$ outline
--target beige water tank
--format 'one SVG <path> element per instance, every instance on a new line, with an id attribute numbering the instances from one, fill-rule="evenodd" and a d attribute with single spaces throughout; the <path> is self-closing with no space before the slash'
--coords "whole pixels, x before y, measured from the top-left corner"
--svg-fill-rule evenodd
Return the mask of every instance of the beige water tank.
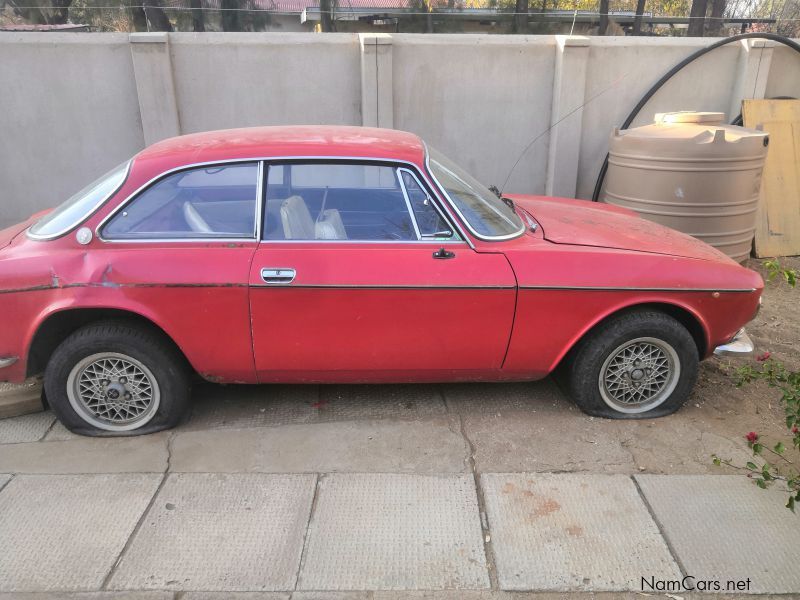
<path id="1" fill-rule="evenodd" d="M 609 164 L 601 201 L 633 209 L 643 217 L 699 238 L 740 262 L 749 256 L 754 235 L 761 176 L 767 152 L 768 137 L 765 132 L 724 124 L 724 114 L 707 112 L 674 112 L 657 114 L 653 124 L 614 132 L 610 141 Z"/>

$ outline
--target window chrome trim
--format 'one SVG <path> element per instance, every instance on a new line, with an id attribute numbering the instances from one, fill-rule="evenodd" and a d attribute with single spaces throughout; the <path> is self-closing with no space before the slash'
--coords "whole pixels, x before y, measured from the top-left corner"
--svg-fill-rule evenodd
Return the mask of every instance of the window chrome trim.
<path id="1" fill-rule="evenodd" d="M 258 241 L 258 237 L 220 237 L 170 238 L 148 237 L 116 239 L 103 237 L 101 231 L 109 221 L 148 188 L 169 176 L 182 171 L 186 171 L 213 166 L 223 166 L 244 163 L 254 163 L 257 167 L 257 171 L 260 175 L 264 159 L 254 158 L 236 159 L 202 162 L 190 164 L 178 167 L 165 171 L 154 177 L 130 194 L 95 227 L 95 233 L 98 239 L 105 243 L 138 243 L 167 242 L 171 243 L 180 242 L 227 242 Z M 256 214 L 255 232 L 259 226 L 258 220 L 260 207 L 258 196 L 255 205 Z M 257 182 L 257 192 L 259 182 L 264 178 L 260 178 Z"/>
<path id="2" fill-rule="evenodd" d="M 173 243 L 222 242 L 293 243 L 328 243 L 335 240 L 266 240 L 259 238 L 149 238 L 117 240 L 103 238 L 101 231 L 108 221 L 128 204 L 140 193 L 159 180 L 180 171 L 208 166 L 254 162 L 261 162 L 267 167 L 273 163 L 307 160 L 337 162 L 368 162 L 395 165 L 405 165 L 413 174 L 419 166 L 415 163 L 399 159 L 357 156 L 321 156 L 290 156 L 252 157 L 191 163 L 173 168 L 163 172 L 152 178 L 130 194 L 95 227 L 96 238 L 104 243 Z M 450 208 L 445 200 L 443 207 L 450 218 L 448 219 L 459 233 L 460 240 L 446 241 L 446 243 L 465 243 L 474 250 L 474 245 L 461 226 L 451 213 Z M 385 243 L 392 244 L 409 242 L 404 240 L 377 241 L 373 240 L 348 240 L 349 243 Z M 266 195 L 266 185 L 264 191 L 264 203 L 259 216 L 263 224 Z M 416 240 L 410 243 L 428 243 L 443 244 L 443 241 Z M 427 146 L 425 152 L 427 158 Z"/>
<path id="3" fill-rule="evenodd" d="M 265 187 L 264 184 L 265 169 L 264 160 L 258 162 L 257 176 L 258 178 L 256 190 L 256 202 L 255 213 L 254 232 L 256 241 L 260 240 L 263 218 L 263 211 Z"/>
<path id="4" fill-rule="evenodd" d="M 347 243 L 370 244 L 401 244 L 410 243 L 423 244 L 462 243 L 466 244 L 472 249 L 476 248 L 470 238 L 465 234 L 464 230 L 450 211 L 445 201 L 437 199 L 435 189 L 430 183 L 423 185 L 421 181 L 427 181 L 423 174 L 420 180 L 419 167 L 416 163 L 400 159 L 350 156 L 277 156 L 262 159 L 268 167 L 273 164 L 308 161 L 323 161 L 327 163 L 372 163 L 385 164 L 405 169 L 413 175 L 422 189 L 427 192 L 433 189 L 432 200 L 437 210 L 442 214 L 442 208 L 446 213 L 445 220 L 450 223 L 458 235 L 459 239 L 447 240 L 318 240 L 292 240 L 260 239 L 260 243 L 270 244 L 281 243 L 331 243 L 342 244 Z M 261 217 L 266 219 L 266 214 Z"/>
<path id="5" fill-rule="evenodd" d="M 437 202 L 431 197 L 430 199 L 434 208 L 445 223 L 452 227 L 454 232 L 450 239 L 442 240 L 434 240 L 434 243 L 453 242 L 465 241 L 462 239 L 456 239 L 456 232 L 457 230 L 461 237 L 466 239 L 461 231 L 453 223 L 454 219 L 445 215 L 439 207 Z M 414 180 L 415 180 L 422 191 L 428 195 L 426 187 L 412 170 L 405 168 L 400 168 L 397 170 L 408 172 Z M 422 239 L 421 234 L 419 239 Z"/>
<path id="6" fill-rule="evenodd" d="M 69 227 L 65 228 L 54 234 L 46 235 L 36 235 L 29 230 L 38 223 L 45 215 L 27 228 L 26 234 L 29 239 L 37 241 L 47 241 L 59 238 L 69 233 L 84 223 L 89 219 L 110 199 L 124 186 L 130 174 L 133 159 L 129 159 L 126 164 L 124 176 L 118 185 L 111 192 L 106 195 L 99 201 L 86 213 L 73 224 Z"/>
<path id="7" fill-rule="evenodd" d="M 504 241 L 514 239 L 524 234 L 527 229 L 523 221 L 520 231 L 514 233 L 501 236 L 488 236 L 478 233 L 472 226 L 446 191 L 444 187 L 436 177 L 430 165 L 430 155 L 427 144 L 424 140 L 421 140 L 424 148 L 425 160 L 425 167 L 429 176 L 439 189 L 440 192 L 460 218 L 466 227 L 476 238 L 486 241 Z"/>
<path id="8" fill-rule="evenodd" d="M 409 213 L 418 242 L 422 240 L 421 233 L 417 221 L 416 216 L 413 210 L 404 182 L 403 182 L 400 168 L 396 168 L 394 171 L 404 198 L 407 209 Z"/>

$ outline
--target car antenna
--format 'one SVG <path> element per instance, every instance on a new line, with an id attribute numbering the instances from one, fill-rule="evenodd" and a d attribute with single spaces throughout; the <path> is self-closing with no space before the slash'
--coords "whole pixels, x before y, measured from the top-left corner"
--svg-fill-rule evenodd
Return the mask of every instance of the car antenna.
<path id="1" fill-rule="evenodd" d="M 508 174 L 500 189 L 500 194 L 504 191 L 507 184 L 514 171 L 523 157 L 533 145 L 538 140 L 553 129 L 563 121 L 609 91 L 625 78 L 629 75 L 630 71 L 623 74 L 607 86 L 589 98 L 582 104 L 569 112 L 555 122 L 532 139 L 519 155 Z"/>

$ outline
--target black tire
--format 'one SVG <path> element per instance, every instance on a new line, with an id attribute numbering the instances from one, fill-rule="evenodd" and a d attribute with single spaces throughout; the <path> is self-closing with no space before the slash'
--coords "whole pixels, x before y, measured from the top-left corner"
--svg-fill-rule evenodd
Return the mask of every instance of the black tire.
<path id="1" fill-rule="evenodd" d="M 174 427 L 187 414 L 190 396 L 190 370 L 185 359 L 175 347 L 160 334 L 138 324 L 121 321 L 93 323 L 77 330 L 58 346 L 49 360 L 45 373 L 44 388 L 50 406 L 62 424 L 72 432 L 83 435 L 108 437 L 142 435 Z M 80 411 L 71 402 L 69 388 L 75 388 L 69 377 L 75 368 L 76 373 L 72 381 L 79 379 L 81 362 L 104 353 L 124 357 L 144 368 L 141 372 L 148 379 L 151 375 L 155 382 L 150 388 L 151 406 L 138 422 L 132 421 L 124 425 L 116 425 L 109 420 L 92 414 L 92 410 L 84 407 L 73 390 L 72 396 Z M 122 385 L 123 393 L 130 393 L 129 389 Z M 123 426 L 131 429 L 118 430 Z M 93 417 L 99 425 L 92 422 Z"/>
<path id="2" fill-rule="evenodd" d="M 636 310 L 610 318 L 587 334 L 568 355 L 554 378 L 580 409 L 589 415 L 617 419 L 648 419 L 672 414 L 682 406 L 690 395 L 697 378 L 699 363 L 698 348 L 692 336 L 682 324 L 666 314 L 651 310 Z M 662 356 L 666 366 L 655 369 L 635 368 L 635 364 L 625 363 L 631 368 L 620 369 L 615 376 L 614 357 L 623 362 L 624 353 L 649 348 L 657 357 Z M 637 382 L 639 386 L 652 381 L 652 408 L 645 402 L 628 406 L 619 398 Z M 652 373 L 660 373 L 665 367 L 668 374 L 659 392 L 660 380 L 649 379 Z M 678 365 L 670 374 L 669 365 Z M 601 369 L 608 377 L 601 380 Z M 647 368 L 653 364 L 639 361 Z M 623 410 L 639 410 L 642 412 L 623 412 Z M 616 387 L 622 381 L 623 388 Z"/>

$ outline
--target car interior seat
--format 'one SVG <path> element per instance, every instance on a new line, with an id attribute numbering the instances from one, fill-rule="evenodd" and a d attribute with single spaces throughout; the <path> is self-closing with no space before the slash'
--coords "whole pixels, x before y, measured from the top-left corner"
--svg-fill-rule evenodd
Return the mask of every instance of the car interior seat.
<path id="1" fill-rule="evenodd" d="M 280 213 L 285 239 L 303 239 L 307 240 L 322 239 L 328 240 L 333 239 L 347 239 L 346 231 L 338 210 L 334 209 L 324 210 L 316 222 L 312 218 L 307 206 L 303 199 L 297 195 L 293 195 L 282 202 L 280 209 Z"/>

